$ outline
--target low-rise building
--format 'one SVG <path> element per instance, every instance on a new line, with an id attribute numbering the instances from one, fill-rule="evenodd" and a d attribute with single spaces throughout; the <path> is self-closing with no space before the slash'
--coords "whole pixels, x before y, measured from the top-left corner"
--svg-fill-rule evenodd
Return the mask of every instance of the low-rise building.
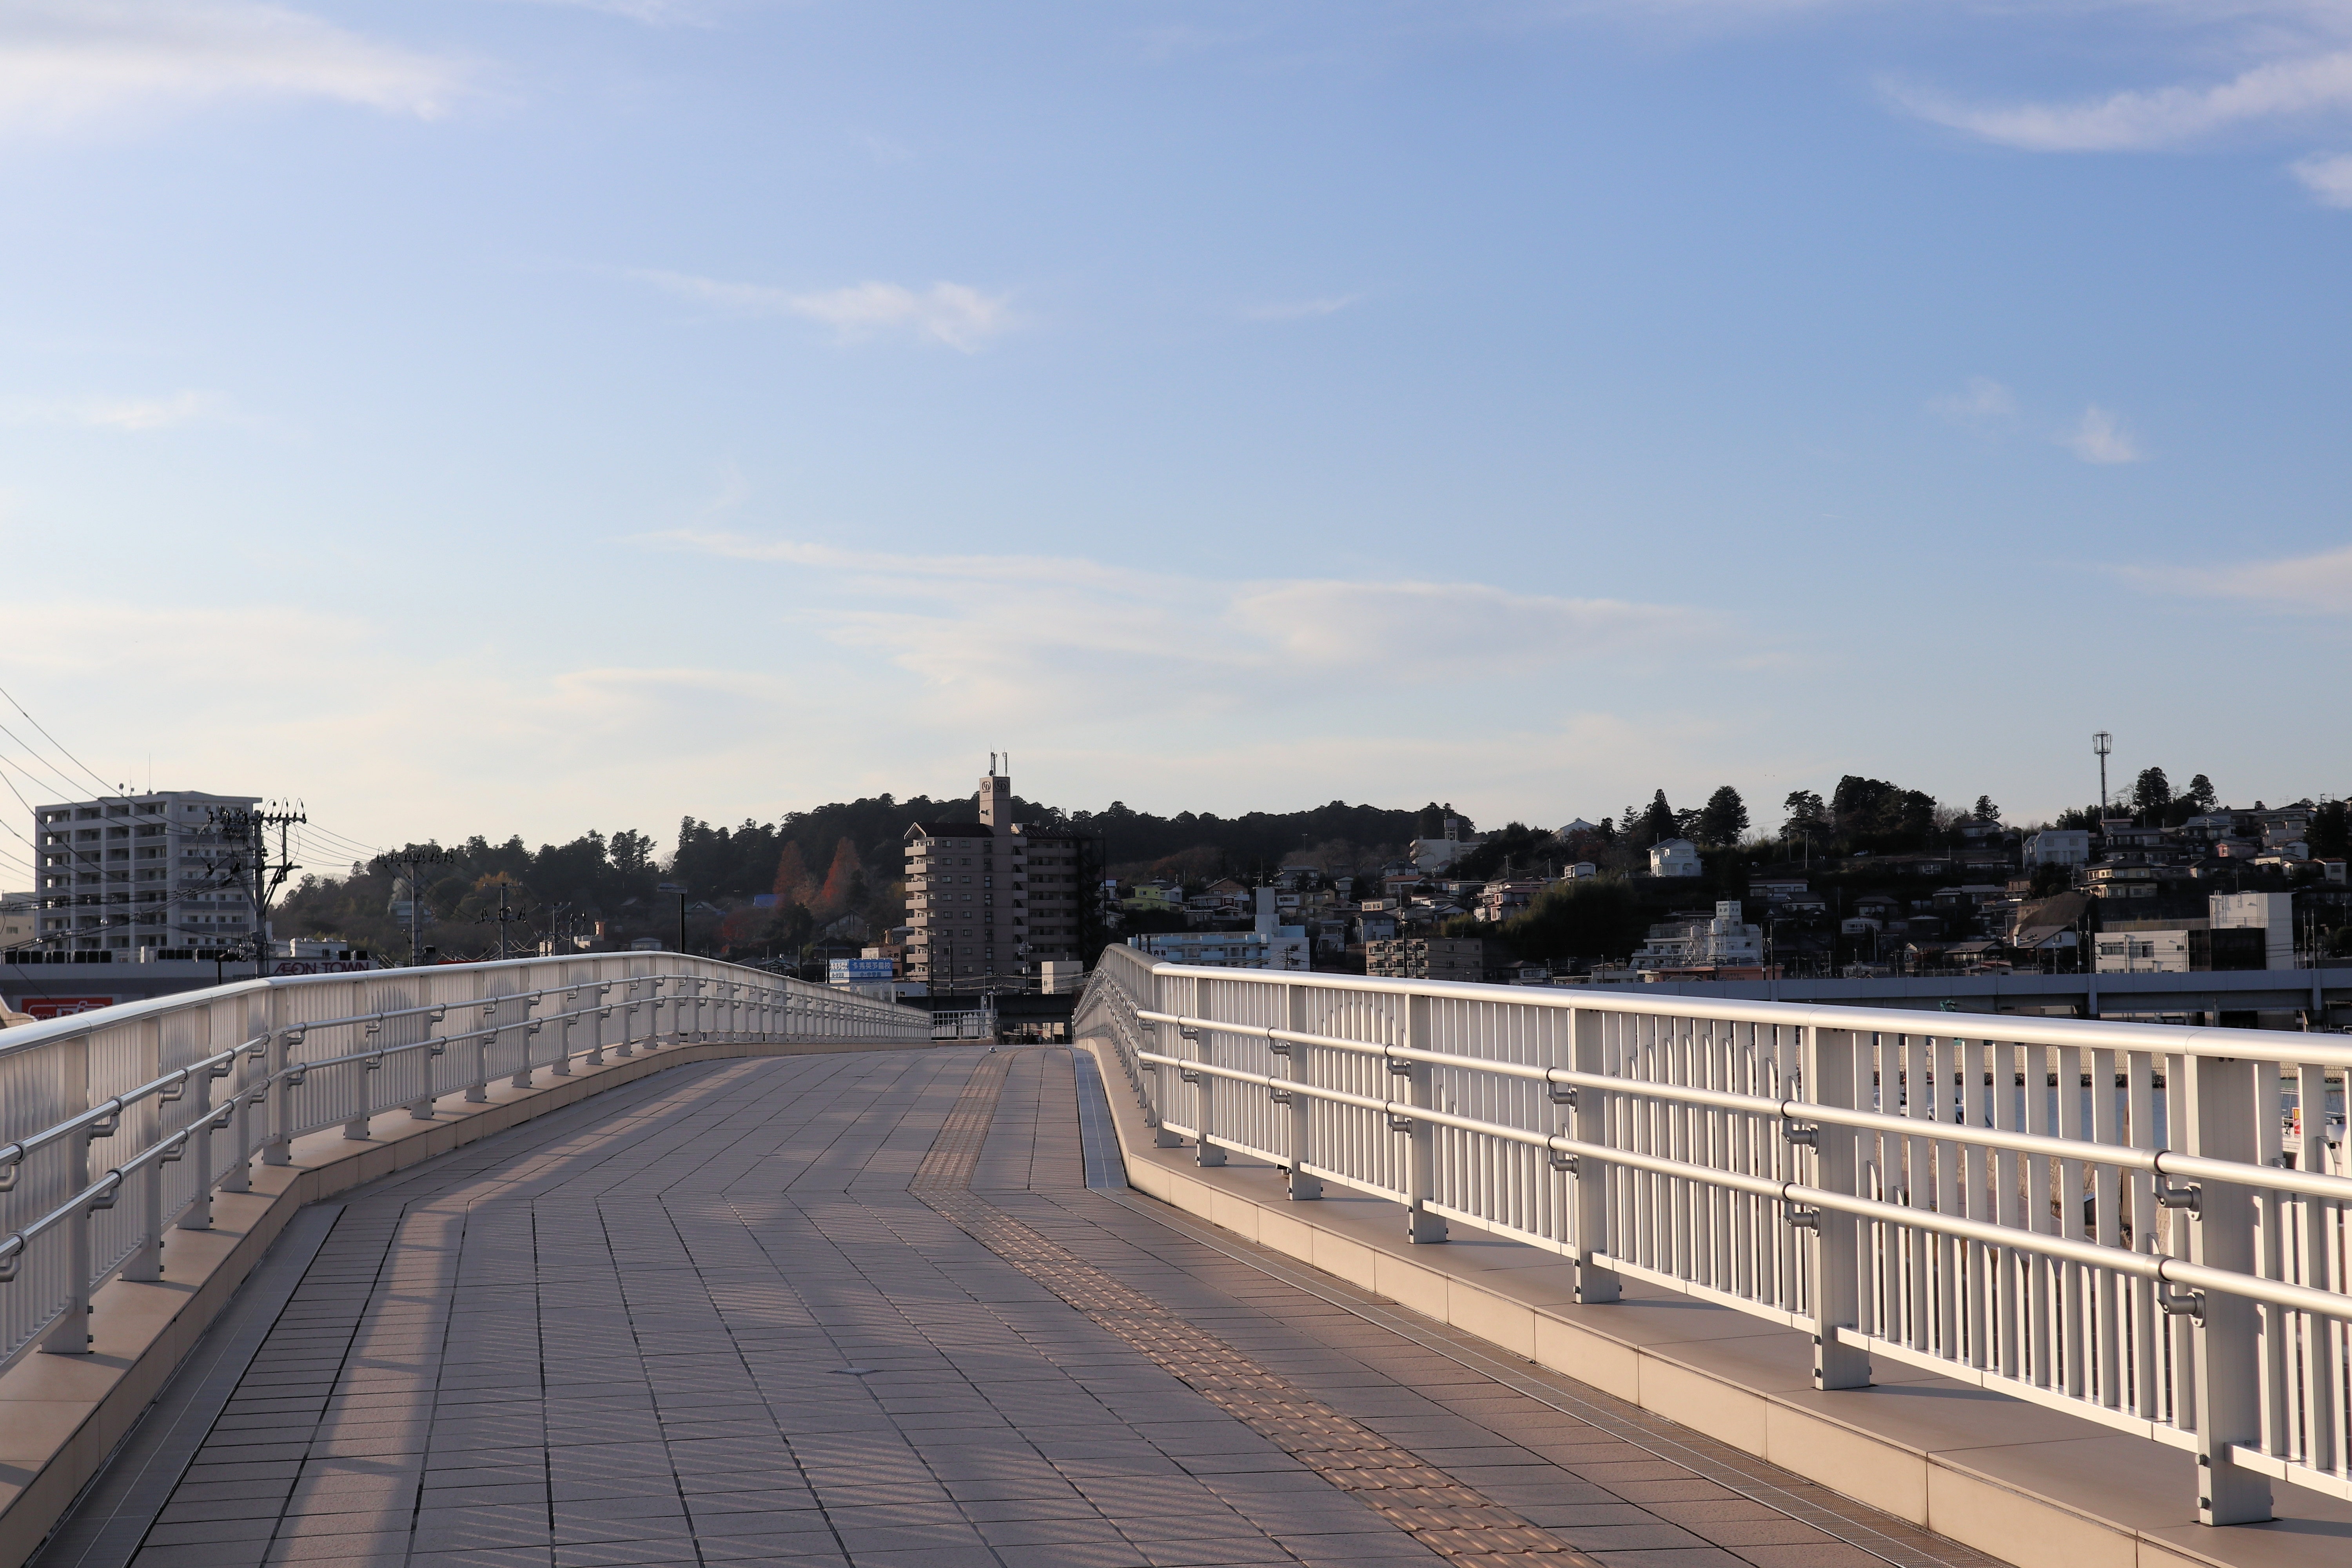
<path id="1" fill-rule="evenodd" d="M 1638 970 L 1753 968 L 1764 963 L 1762 928 L 1744 921 L 1741 903 L 1736 900 L 1717 902 L 1713 916 L 1707 920 L 1668 922 L 1651 926 L 1644 944 L 1633 954 L 1632 965 Z"/>
<path id="2" fill-rule="evenodd" d="M 1475 983 L 1487 979 L 1491 961 L 1489 944 L 1481 939 L 1414 937 L 1365 943 L 1368 976 L 1441 980 Z"/>
<path id="3" fill-rule="evenodd" d="M 1690 840 L 1676 837 L 1661 841 L 1649 848 L 1650 875 L 1662 878 L 1696 878 L 1703 875 L 1704 867 L 1697 850 Z"/>
<path id="4" fill-rule="evenodd" d="M 2089 864 L 2091 834 L 2085 829 L 2045 829 L 2028 837 L 2025 842 L 2025 857 L 2029 865 L 2084 866 Z"/>

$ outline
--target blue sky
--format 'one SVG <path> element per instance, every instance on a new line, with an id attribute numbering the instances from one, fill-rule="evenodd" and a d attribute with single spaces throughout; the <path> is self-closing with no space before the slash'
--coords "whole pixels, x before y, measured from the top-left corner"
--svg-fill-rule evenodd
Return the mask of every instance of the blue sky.
<path id="1" fill-rule="evenodd" d="M 2342 791 L 2352 531 L 2352 6 L 2305 4 L 1061 4 L 456 0 L 262 5 L 240 0 L 18 0 L 0 23 L 0 498 L 8 689 L 110 778 L 304 797 L 320 822 L 357 841 L 731 820 L 876 791 L 955 793 L 1002 747 L 1028 795 L 1171 811 L 1451 799 L 1482 820 L 1594 818 L 1663 786 L 1679 805 L 1730 781 L 1759 806 L 1859 771 L 2032 818 L 2092 795 L 2091 730 L 2115 731 L 2116 770 L 2205 771 L 2233 801 Z"/>

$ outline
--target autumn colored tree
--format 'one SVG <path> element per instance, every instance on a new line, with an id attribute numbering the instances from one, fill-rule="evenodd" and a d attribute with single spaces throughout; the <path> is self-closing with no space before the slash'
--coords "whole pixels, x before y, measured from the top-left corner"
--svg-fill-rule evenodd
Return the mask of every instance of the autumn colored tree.
<path id="1" fill-rule="evenodd" d="M 780 908 L 788 909 L 795 905 L 809 906 L 816 897 L 815 879 L 811 874 L 797 844 L 788 841 L 783 848 L 772 886 Z"/>
<path id="2" fill-rule="evenodd" d="M 809 908 L 820 922 L 831 921 L 846 911 L 862 892 L 862 863 L 854 845 L 846 836 L 839 838 L 824 882 Z"/>

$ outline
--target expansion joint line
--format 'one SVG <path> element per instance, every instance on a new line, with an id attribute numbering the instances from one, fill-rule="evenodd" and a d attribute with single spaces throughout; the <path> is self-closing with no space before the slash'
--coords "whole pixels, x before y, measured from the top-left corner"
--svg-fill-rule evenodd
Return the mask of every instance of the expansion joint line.
<path id="1" fill-rule="evenodd" d="M 911 1194 L 1000 1258 L 1338 1488 L 1354 1495 L 1418 1542 L 1453 1563 L 1497 1565 L 1532 1559 L 1580 1568 L 1599 1568 L 1598 1562 L 1271 1372 L 1248 1356 L 1101 1270 L 973 1193 L 969 1185 L 1014 1054 L 1000 1051 L 981 1061 L 908 1186 Z"/>

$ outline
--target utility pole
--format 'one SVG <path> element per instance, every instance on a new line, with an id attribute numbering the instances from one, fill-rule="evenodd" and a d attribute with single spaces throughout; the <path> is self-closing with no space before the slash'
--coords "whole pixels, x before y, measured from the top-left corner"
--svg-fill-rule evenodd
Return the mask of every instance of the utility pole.
<path id="1" fill-rule="evenodd" d="M 292 871 L 304 868 L 290 862 L 289 837 L 291 826 L 308 822 L 299 804 L 272 801 L 261 812 L 241 808 L 216 808 L 207 814 L 210 824 L 218 829 L 223 843 L 243 845 L 243 852 L 232 856 L 224 867 L 213 867 L 243 883 L 252 911 L 251 939 L 257 979 L 266 974 L 268 937 L 266 921 L 277 892 Z M 274 826 L 279 837 L 278 863 L 269 863 L 267 833 Z"/>
<path id="2" fill-rule="evenodd" d="M 500 903 L 498 915 L 499 962 L 507 962 L 509 956 L 509 924 L 518 917 L 511 908 L 509 899 L 511 883 L 502 880 L 499 885 Z"/>
<path id="3" fill-rule="evenodd" d="M 420 967 L 423 962 L 423 948 L 421 936 L 424 905 L 418 876 L 418 867 L 446 864 L 453 858 L 447 851 L 437 848 L 428 851 L 413 848 L 399 856 L 383 858 L 384 864 L 404 867 L 409 895 L 409 923 L 411 941 L 411 967 Z"/>
<path id="4" fill-rule="evenodd" d="M 2112 736 L 2107 731 L 2095 731 L 2093 740 L 2093 749 L 2098 760 L 2100 785 L 2100 805 L 2102 819 L 2105 816 L 2109 803 L 2109 792 L 2107 775 L 2107 760 L 2112 749 Z"/>

